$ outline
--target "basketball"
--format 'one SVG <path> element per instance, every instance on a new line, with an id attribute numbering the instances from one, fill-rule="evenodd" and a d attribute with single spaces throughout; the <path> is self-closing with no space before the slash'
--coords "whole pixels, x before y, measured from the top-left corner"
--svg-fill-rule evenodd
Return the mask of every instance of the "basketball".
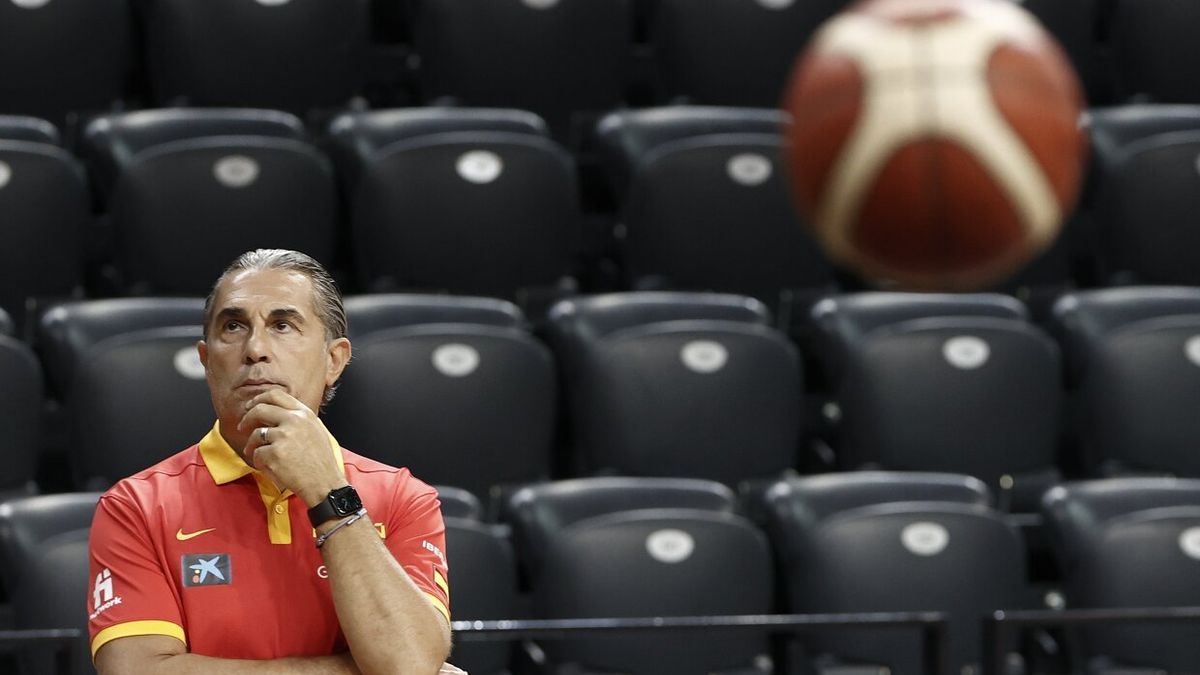
<path id="1" fill-rule="evenodd" d="M 867 279 L 919 290 L 972 290 L 1000 283 L 1054 242 L 1077 197 L 1086 160 L 1087 140 L 1079 122 L 1084 103 L 1081 86 L 1063 50 L 1030 14 L 1009 0 L 868 0 L 852 6 L 824 23 L 798 58 L 784 94 L 783 106 L 792 117 L 787 154 L 793 193 L 806 220 L 830 259 Z"/>

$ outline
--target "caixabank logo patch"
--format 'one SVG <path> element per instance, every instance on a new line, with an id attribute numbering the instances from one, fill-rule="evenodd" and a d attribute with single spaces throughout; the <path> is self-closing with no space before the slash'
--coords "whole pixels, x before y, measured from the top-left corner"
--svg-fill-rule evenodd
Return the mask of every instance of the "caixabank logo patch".
<path id="1" fill-rule="evenodd" d="M 232 575 L 231 556 L 226 553 L 211 553 L 207 554 L 186 554 L 181 557 L 182 577 L 184 587 L 228 585 L 232 584 Z"/>

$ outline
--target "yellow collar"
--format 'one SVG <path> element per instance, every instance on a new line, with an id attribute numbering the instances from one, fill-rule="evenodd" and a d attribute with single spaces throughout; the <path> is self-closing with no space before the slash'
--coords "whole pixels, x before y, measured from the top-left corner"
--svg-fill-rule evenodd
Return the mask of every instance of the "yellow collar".
<path id="1" fill-rule="evenodd" d="M 240 453 L 231 448 L 221 434 L 218 421 L 199 444 L 199 453 L 216 484 L 221 485 L 234 481 L 250 474 L 260 474 L 258 470 L 246 463 Z M 338 443 L 333 436 L 329 435 L 330 444 L 340 470 L 344 472 L 344 460 Z"/>

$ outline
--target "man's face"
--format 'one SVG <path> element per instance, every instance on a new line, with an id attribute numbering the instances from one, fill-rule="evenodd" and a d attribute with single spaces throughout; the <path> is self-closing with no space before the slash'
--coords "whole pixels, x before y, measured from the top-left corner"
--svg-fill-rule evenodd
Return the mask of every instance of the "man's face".
<path id="1" fill-rule="evenodd" d="M 349 341 L 343 338 L 327 342 L 324 326 L 316 313 L 312 283 L 306 275 L 286 270 L 244 270 L 231 275 L 222 282 L 213 300 L 212 323 L 208 326 L 207 339 L 198 344 L 200 358 L 205 367 L 212 400 L 224 434 L 233 434 L 245 411 L 245 403 L 256 395 L 271 388 L 282 389 L 314 411 L 319 409 L 325 389 L 337 380 L 350 356 Z"/>

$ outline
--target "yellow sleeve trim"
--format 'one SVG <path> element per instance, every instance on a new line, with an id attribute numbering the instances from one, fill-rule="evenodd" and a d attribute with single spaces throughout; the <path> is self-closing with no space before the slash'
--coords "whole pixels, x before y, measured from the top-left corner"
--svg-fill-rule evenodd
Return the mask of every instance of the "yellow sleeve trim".
<path id="1" fill-rule="evenodd" d="M 449 597 L 450 596 L 448 585 L 445 579 L 439 571 L 436 568 L 433 572 L 433 577 L 435 584 Z"/>
<path id="2" fill-rule="evenodd" d="M 434 606 L 445 618 L 448 623 L 451 621 L 449 609 L 445 605 L 442 600 L 429 593 L 424 593 Z"/>
<path id="3" fill-rule="evenodd" d="M 100 648 L 105 644 L 115 639 L 132 636 L 149 635 L 161 635 L 176 638 L 186 645 L 187 641 L 183 628 L 172 622 L 157 620 L 144 620 L 120 623 L 104 629 L 97 633 L 91 644 L 91 651 L 93 659 Z"/>

